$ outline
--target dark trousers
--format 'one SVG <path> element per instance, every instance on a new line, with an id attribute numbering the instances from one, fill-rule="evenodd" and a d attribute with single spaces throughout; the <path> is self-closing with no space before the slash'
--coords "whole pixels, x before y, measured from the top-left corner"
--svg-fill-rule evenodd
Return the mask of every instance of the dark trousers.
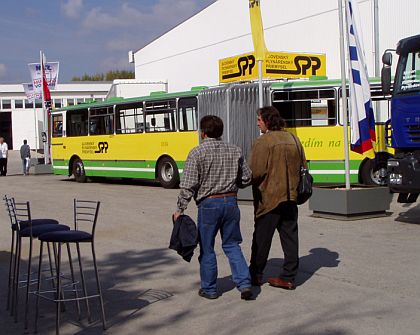
<path id="1" fill-rule="evenodd" d="M 250 266 L 251 277 L 262 276 L 269 254 L 274 233 L 276 229 L 279 233 L 282 247 L 284 255 L 283 272 L 280 277 L 287 280 L 293 281 L 297 274 L 299 262 L 298 249 L 299 245 L 298 238 L 298 224 L 297 226 L 298 213 L 297 204 L 294 202 L 283 202 L 278 207 L 266 214 L 255 219 Z"/>
<path id="2" fill-rule="evenodd" d="M 2 176 L 6 176 L 7 172 L 7 158 L 0 158 L 0 175 Z"/>

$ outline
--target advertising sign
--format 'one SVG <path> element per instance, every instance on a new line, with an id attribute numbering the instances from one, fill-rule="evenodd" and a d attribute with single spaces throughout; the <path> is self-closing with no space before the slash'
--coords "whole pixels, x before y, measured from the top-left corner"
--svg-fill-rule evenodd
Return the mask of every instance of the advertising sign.
<path id="1" fill-rule="evenodd" d="M 54 90 L 56 86 L 58 79 L 59 66 L 59 62 L 50 62 L 44 64 L 46 78 L 49 90 Z M 34 91 L 41 94 L 42 88 L 42 74 L 41 67 L 39 63 L 30 63 L 28 65 L 32 80 Z"/>
<path id="2" fill-rule="evenodd" d="M 41 92 L 37 92 L 37 93 L 34 92 L 34 88 L 32 83 L 24 83 L 22 84 L 25 92 L 25 94 L 29 102 L 32 103 L 36 100 L 41 100 L 42 98 Z"/>
<path id="3" fill-rule="evenodd" d="M 325 54 L 309 54 L 297 53 L 275 52 L 267 52 L 263 64 L 263 79 L 269 79 L 292 78 L 308 78 L 312 76 L 326 76 L 326 58 Z M 224 83 L 255 80 L 258 78 L 258 70 L 256 60 L 254 53 L 248 53 L 219 60 L 219 82 Z"/>

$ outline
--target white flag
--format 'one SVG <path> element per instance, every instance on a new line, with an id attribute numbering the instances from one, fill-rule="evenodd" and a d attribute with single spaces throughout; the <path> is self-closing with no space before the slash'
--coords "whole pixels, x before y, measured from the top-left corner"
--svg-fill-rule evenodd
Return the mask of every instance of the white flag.
<path id="1" fill-rule="evenodd" d="M 59 67 L 59 62 L 50 62 L 44 64 L 45 72 L 46 79 L 50 90 L 55 90 L 58 79 Z M 38 63 L 30 63 L 28 65 L 30 72 L 34 89 L 34 91 L 38 93 L 42 93 L 42 76 L 41 65 Z"/>
<path id="2" fill-rule="evenodd" d="M 346 0 L 346 7 L 347 29 L 350 69 L 350 98 L 351 120 L 351 150 L 367 156 L 371 158 L 375 156 L 373 145 L 376 140 L 375 129 L 375 122 L 373 112 L 368 73 L 365 61 L 363 42 L 361 34 L 361 26 L 359 13 L 356 1 L 352 0 Z"/>
<path id="3" fill-rule="evenodd" d="M 36 100 L 41 100 L 42 98 L 42 96 L 40 92 L 35 94 L 33 84 L 31 83 L 23 83 L 22 86 L 23 84 L 24 91 L 28 101 L 31 103 L 32 103 Z"/>

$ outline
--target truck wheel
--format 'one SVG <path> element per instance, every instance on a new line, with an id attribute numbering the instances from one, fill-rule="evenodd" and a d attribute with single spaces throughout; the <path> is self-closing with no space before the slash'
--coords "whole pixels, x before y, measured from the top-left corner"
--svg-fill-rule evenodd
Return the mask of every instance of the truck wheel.
<path id="1" fill-rule="evenodd" d="M 73 174 L 77 182 L 83 183 L 87 181 L 87 178 L 85 172 L 84 165 L 81 159 L 75 159 L 75 161 L 73 163 Z"/>
<path id="2" fill-rule="evenodd" d="M 382 158 L 383 159 L 368 159 L 363 165 L 360 172 L 361 173 L 361 177 L 363 184 L 368 185 L 387 186 L 387 160 Z"/>
<path id="3" fill-rule="evenodd" d="M 158 180 L 163 187 L 168 189 L 177 187 L 180 181 L 178 169 L 176 164 L 172 159 L 168 157 L 163 157 L 160 161 L 158 165 L 157 174 Z"/>

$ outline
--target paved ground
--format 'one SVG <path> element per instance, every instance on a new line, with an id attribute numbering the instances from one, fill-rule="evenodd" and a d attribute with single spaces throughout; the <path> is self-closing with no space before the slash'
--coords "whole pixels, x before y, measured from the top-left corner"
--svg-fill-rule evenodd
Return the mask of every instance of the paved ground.
<path id="1" fill-rule="evenodd" d="M 97 251 L 108 325 L 107 334 L 292 334 L 354 335 L 420 334 L 420 260 L 420 208 L 419 204 L 403 205 L 393 202 L 388 217 L 349 222 L 312 218 L 307 205 L 300 206 L 300 250 L 301 262 L 297 291 L 286 291 L 265 285 L 256 291 L 256 301 L 240 301 L 239 293 L 231 282 L 229 266 L 219 245 L 217 249 L 219 264 L 218 286 L 222 296 L 217 300 L 209 301 L 199 297 L 198 264 L 196 257 L 189 263 L 184 262 L 175 252 L 167 248 L 171 230 L 170 215 L 174 208 L 178 190 L 166 190 L 151 183 L 126 183 L 116 182 L 79 184 L 70 179 L 52 175 L 20 176 L 20 161 L 11 157 L 9 164 L 10 176 L 0 178 L 0 194 L 9 194 L 20 200 L 30 200 L 34 217 L 54 217 L 72 224 L 72 198 L 96 199 L 102 202 L 97 232 Z M 23 322 L 14 323 L 5 310 L 10 234 L 7 215 L 0 210 L 0 334 L 24 334 Z M 81 322 L 76 320 L 72 305 L 68 304 L 67 311 L 63 313 L 62 334 L 102 334 L 98 311 L 94 309 L 95 322 L 88 324 L 85 317 Z M 253 223 L 251 205 L 241 204 L 243 247 L 245 255 L 249 259 Z M 44 301 L 41 306 L 40 334 L 54 334 L 54 305 Z M 265 277 L 277 274 L 282 258 L 279 240 L 275 238 Z M 88 249 L 83 249 L 88 269 L 92 269 Z M 196 216 L 195 205 L 190 205 L 189 215 Z M 29 332 L 33 331 L 32 312 Z"/>

